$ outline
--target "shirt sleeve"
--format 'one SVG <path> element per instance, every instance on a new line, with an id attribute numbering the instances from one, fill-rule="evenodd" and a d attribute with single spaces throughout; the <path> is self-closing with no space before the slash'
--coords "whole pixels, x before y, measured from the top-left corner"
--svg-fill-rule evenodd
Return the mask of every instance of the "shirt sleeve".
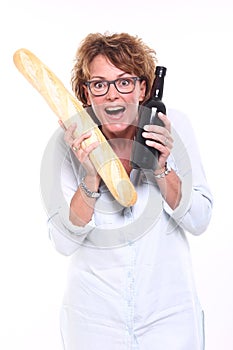
<path id="1" fill-rule="evenodd" d="M 174 219 L 176 223 L 185 230 L 195 235 L 203 233 L 207 228 L 211 218 L 213 202 L 212 194 L 208 185 L 205 173 L 203 167 L 199 150 L 194 132 L 189 120 L 184 114 L 173 110 L 171 113 L 172 131 L 174 140 L 174 148 L 171 159 L 170 165 L 174 168 L 181 180 L 181 200 L 179 206 L 173 211 L 165 202 L 164 207 L 165 211 Z"/>
<path id="2" fill-rule="evenodd" d="M 79 180 L 84 174 L 84 172 L 76 158 L 67 146 L 63 139 L 64 135 L 63 131 L 58 130 L 50 140 L 45 150 L 41 167 L 41 191 L 42 197 L 48 217 L 48 226 L 49 236 L 53 244 L 58 251 L 65 255 L 70 255 L 78 249 L 85 239 L 88 234 L 92 231 L 95 225 L 93 220 L 83 227 L 73 225 L 69 219 L 69 212 L 70 202 L 79 185 Z"/>

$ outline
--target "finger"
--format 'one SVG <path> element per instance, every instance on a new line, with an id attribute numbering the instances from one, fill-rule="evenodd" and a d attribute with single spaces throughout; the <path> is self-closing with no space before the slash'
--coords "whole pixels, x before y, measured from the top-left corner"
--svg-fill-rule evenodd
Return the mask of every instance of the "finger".
<path id="1" fill-rule="evenodd" d="M 169 141 L 168 137 L 165 137 L 163 141 L 164 146 L 169 146 Z"/>
<path id="2" fill-rule="evenodd" d="M 79 137 L 74 139 L 73 137 L 72 142 L 70 146 L 75 150 L 75 148 L 78 149 L 81 147 L 82 142 L 89 138 L 91 136 L 91 132 L 88 132 L 83 134 Z"/>
<path id="3" fill-rule="evenodd" d="M 170 147 L 165 146 L 159 142 L 152 141 L 150 140 L 146 140 L 145 144 L 156 149 L 160 152 L 160 154 L 162 157 L 167 159 L 170 154 L 171 149 L 170 148 Z"/>
<path id="4" fill-rule="evenodd" d="M 168 131 L 165 127 L 157 125 L 153 125 L 149 124 L 151 125 L 146 125 L 144 126 L 144 130 L 147 132 L 155 133 L 160 135 L 164 135 L 168 136 L 169 134 L 169 129 Z"/>
<path id="5" fill-rule="evenodd" d="M 83 134 L 78 138 L 73 141 L 72 146 L 71 146 L 74 152 L 76 152 L 80 150 L 80 149 L 86 153 L 88 154 L 95 148 L 99 145 L 99 141 L 94 142 L 87 146 L 84 143 L 85 140 L 89 138 L 92 134 L 90 130 L 89 132 Z"/>
<path id="6" fill-rule="evenodd" d="M 170 133 L 169 132 L 165 132 L 162 134 L 161 134 L 154 132 L 143 132 L 142 135 L 145 139 L 149 139 L 153 141 L 156 141 L 162 144 L 167 147 L 169 147 L 173 144 L 173 140 Z"/>
<path id="7" fill-rule="evenodd" d="M 58 122 L 61 128 L 66 131 L 67 129 L 64 124 L 62 120 L 60 119 L 59 118 Z"/>
<path id="8" fill-rule="evenodd" d="M 74 153 L 78 152 L 79 151 L 81 147 L 80 144 L 76 145 L 73 144 L 71 147 Z"/>
<path id="9" fill-rule="evenodd" d="M 73 151 L 75 155 L 78 159 L 83 165 L 86 170 L 87 173 L 92 174 L 96 174 L 97 172 L 89 156 L 92 150 L 93 150 L 99 145 L 99 141 L 96 141 L 86 147 L 85 146 L 83 143 L 79 143 L 79 147 L 77 148 L 74 146 L 72 146 Z"/>
<path id="10" fill-rule="evenodd" d="M 85 153 L 85 157 L 89 156 L 89 155 L 92 151 L 98 147 L 99 143 L 99 141 L 96 141 L 86 147 L 84 147 L 81 143 L 80 150 L 81 150 Z"/>
<path id="11" fill-rule="evenodd" d="M 72 146 L 74 139 L 74 132 L 76 129 L 77 125 L 76 123 L 72 123 L 67 129 L 65 133 L 64 138 L 65 142 L 70 146 Z"/>
<path id="12" fill-rule="evenodd" d="M 164 114 L 160 112 L 158 114 L 159 119 L 164 123 L 164 127 L 168 130 L 170 131 L 171 129 L 171 123 L 167 116 Z"/>

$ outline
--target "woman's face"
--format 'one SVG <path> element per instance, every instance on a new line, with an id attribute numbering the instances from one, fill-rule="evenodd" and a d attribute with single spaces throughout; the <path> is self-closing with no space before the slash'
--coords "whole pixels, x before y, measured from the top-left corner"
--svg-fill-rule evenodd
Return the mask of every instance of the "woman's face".
<path id="1" fill-rule="evenodd" d="M 136 121 L 137 119 L 139 102 L 144 100 L 146 87 L 145 81 L 136 81 L 134 90 L 132 92 L 125 94 L 119 93 L 113 84 L 110 84 L 108 92 L 103 96 L 96 96 L 92 95 L 88 87 L 85 87 L 88 104 L 92 105 L 94 111 L 102 126 L 102 130 L 107 137 L 116 136 L 127 137 L 127 131 L 131 125 L 136 125 Z M 106 80 L 111 81 L 120 78 L 128 78 L 136 75 L 127 73 L 119 69 L 109 62 L 106 57 L 102 55 L 97 55 L 90 64 L 90 80 L 98 80 L 96 81 Z"/>

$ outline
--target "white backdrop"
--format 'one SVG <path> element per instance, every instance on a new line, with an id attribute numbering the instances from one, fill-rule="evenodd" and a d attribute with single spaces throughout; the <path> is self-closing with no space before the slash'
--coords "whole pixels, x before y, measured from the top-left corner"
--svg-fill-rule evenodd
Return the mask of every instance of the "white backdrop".
<path id="1" fill-rule="evenodd" d="M 232 42 L 233 26 L 232 22 L 233 10 L 233 0 L 149 0 L 128 2 L 124 0 L 113 1 L 47 0 L 2 0 L 0 7 L 0 33 L 1 37 L 0 56 L 1 122 L 0 144 L 1 160 L 1 195 L 0 293 L 0 348 L 6 350 L 60 350 L 59 310 L 64 289 L 68 259 L 55 252 L 48 238 L 45 213 L 40 194 L 40 164 L 43 153 L 49 139 L 58 126 L 56 117 L 41 97 L 19 73 L 13 64 L 12 55 L 20 47 L 28 48 L 41 58 L 60 78 L 70 90 L 70 74 L 76 49 L 80 41 L 90 32 L 118 32 L 125 31 L 139 36 L 157 51 L 159 63 L 168 68 L 165 84 L 164 101 L 168 107 L 174 107 L 188 113 L 196 133 L 209 183 L 213 193 L 215 202 L 212 222 L 205 234 L 199 237 L 189 236 L 198 291 L 206 316 L 206 350 L 233 350 L 233 257 L 232 250 L 233 236 L 231 220 L 232 180 L 232 161 L 229 156 L 232 149 L 232 105 L 233 57 Z"/>

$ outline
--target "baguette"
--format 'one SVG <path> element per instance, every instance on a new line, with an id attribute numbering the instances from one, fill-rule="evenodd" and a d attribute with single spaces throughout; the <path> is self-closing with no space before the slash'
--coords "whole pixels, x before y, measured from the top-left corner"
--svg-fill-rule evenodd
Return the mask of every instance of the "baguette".
<path id="1" fill-rule="evenodd" d="M 75 138 L 79 136 L 84 132 L 92 130 L 92 136 L 83 142 L 85 146 L 98 140 L 100 145 L 90 153 L 90 158 L 97 171 L 114 197 L 122 206 L 127 207 L 134 205 L 137 199 L 137 194 L 134 187 L 129 178 L 121 162 L 96 124 L 81 104 L 65 87 L 58 77 L 31 52 L 23 48 L 16 51 L 13 56 L 14 63 L 20 72 L 43 97 L 54 112 L 62 121 L 67 128 L 71 123 L 76 122 L 77 126 L 75 134 Z"/>

